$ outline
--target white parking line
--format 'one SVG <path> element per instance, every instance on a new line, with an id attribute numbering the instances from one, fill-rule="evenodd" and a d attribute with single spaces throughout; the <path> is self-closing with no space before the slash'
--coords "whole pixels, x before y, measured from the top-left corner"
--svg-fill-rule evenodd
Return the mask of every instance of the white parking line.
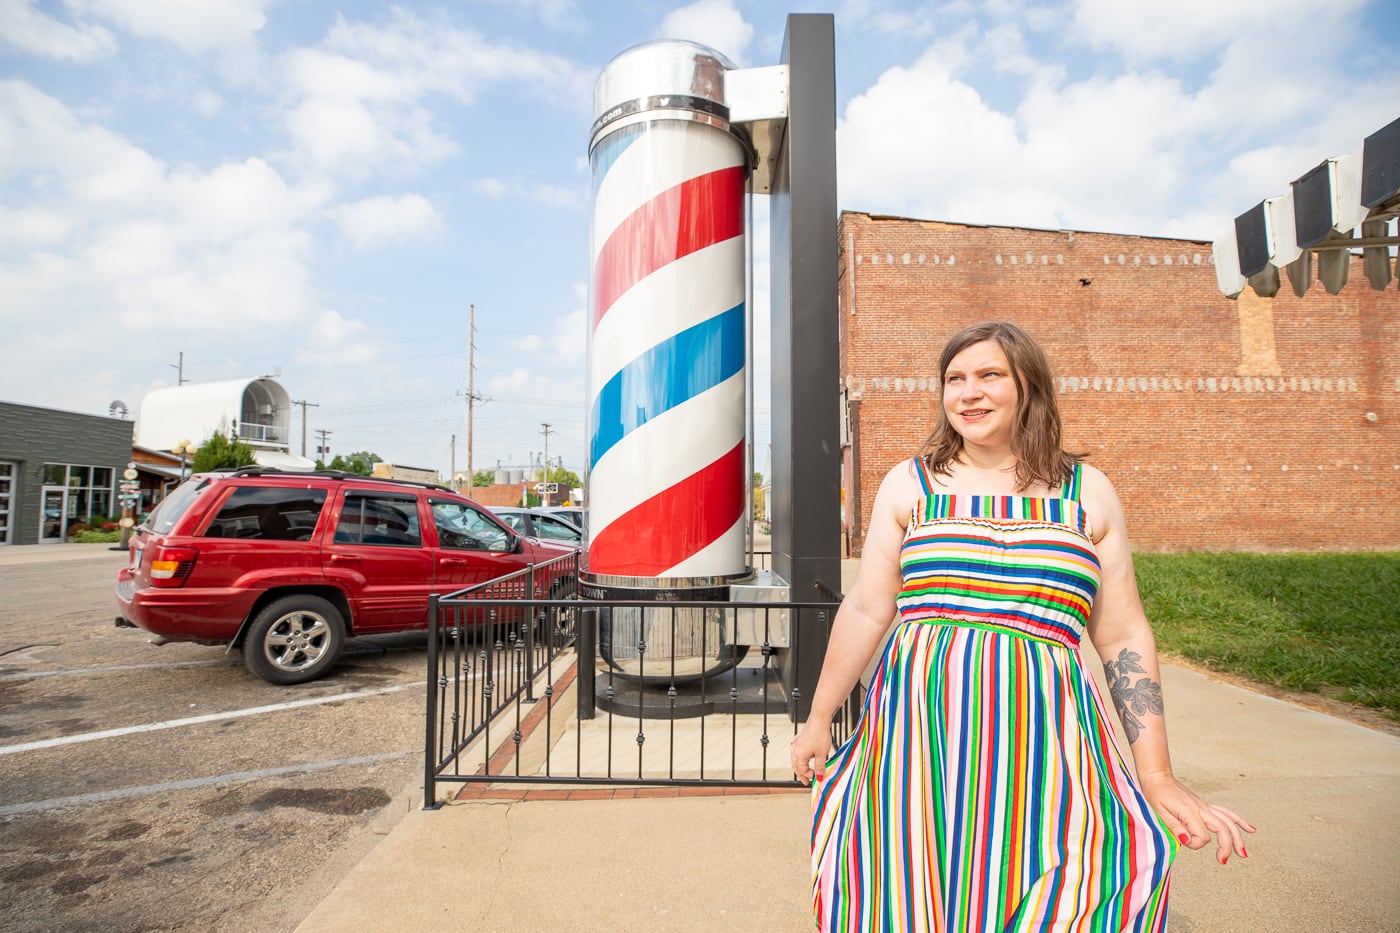
<path id="1" fill-rule="evenodd" d="M 224 666 L 242 666 L 242 662 L 236 658 L 230 659 L 215 659 L 180 661 L 133 665 L 121 665 L 91 668 L 0 674 L 0 681 L 41 678 L 68 675 L 80 675 L 164 668 L 219 665 Z"/>
<path id="2" fill-rule="evenodd" d="M 87 733 L 0 747 L 0 755 L 5 755 L 50 748 L 96 740 L 258 715 L 323 704 L 392 693 L 424 687 L 426 680 L 391 687 L 311 698 L 264 706 L 248 708 Z"/>
<path id="3" fill-rule="evenodd" d="M 288 774 L 315 772 L 338 767 L 360 765 L 421 754 L 421 749 L 353 758 L 232 773 L 202 778 L 98 792 L 4 806 L 0 806 L 0 817 L 63 807 L 97 803 L 176 790 L 192 789 L 222 783 L 273 777 Z"/>

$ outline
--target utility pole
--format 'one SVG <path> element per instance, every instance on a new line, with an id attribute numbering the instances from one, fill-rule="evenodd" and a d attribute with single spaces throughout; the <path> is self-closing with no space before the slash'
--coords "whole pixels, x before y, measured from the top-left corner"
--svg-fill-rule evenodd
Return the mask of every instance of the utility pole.
<path id="1" fill-rule="evenodd" d="M 177 386 L 182 386 L 186 380 L 183 378 L 183 352 L 180 350 L 178 357 L 178 364 L 167 364 L 177 369 L 178 377 Z"/>
<path id="2" fill-rule="evenodd" d="M 319 437 L 319 443 L 317 449 L 318 457 L 323 463 L 327 462 L 325 456 L 330 450 L 328 442 L 328 438 L 332 431 L 324 429 L 319 429 L 315 432 Z"/>
<path id="3" fill-rule="evenodd" d="M 450 465 L 449 480 L 448 487 L 455 491 L 459 488 L 456 480 L 455 461 L 455 433 L 450 436 Z"/>
<path id="4" fill-rule="evenodd" d="M 301 453 L 303 459 L 306 455 L 307 449 L 307 407 L 319 407 L 319 403 L 310 403 L 304 400 L 294 400 L 291 404 L 301 406 L 302 412 Z"/>
<path id="5" fill-rule="evenodd" d="M 467 442 L 466 459 L 467 487 L 466 496 L 471 499 L 474 489 L 473 460 L 473 415 L 476 398 L 474 387 L 474 303 L 469 308 L 469 355 L 467 405 Z"/>
<path id="6" fill-rule="evenodd" d="M 545 483 L 545 490 L 542 495 L 543 499 L 543 504 L 546 508 L 551 505 L 550 494 L 548 490 L 549 474 L 548 439 L 551 433 L 550 424 L 546 423 L 542 423 L 542 432 L 544 436 L 544 450 L 543 454 L 544 468 L 543 482 Z"/>

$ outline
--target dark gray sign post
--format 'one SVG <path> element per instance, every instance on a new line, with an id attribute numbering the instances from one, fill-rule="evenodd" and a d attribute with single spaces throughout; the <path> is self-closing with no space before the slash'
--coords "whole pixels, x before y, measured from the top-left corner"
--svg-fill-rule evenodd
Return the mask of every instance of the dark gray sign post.
<path id="1" fill-rule="evenodd" d="M 815 600 L 819 583 L 840 591 L 840 479 L 836 165 L 835 128 L 834 19 L 828 14 L 789 15 L 781 62 L 789 68 L 788 115 L 773 170 L 771 196 L 772 488 L 768 507 L 772 518 L 773 570 L 789 583 L 794 601 Z M 793 646 L 781 661 L 784 687 L 799 700 L 789 707 L 790 717 L 805 719 L 826 647 L 826 636 L 814 610 L 804 610 L 793 622 Z"/>

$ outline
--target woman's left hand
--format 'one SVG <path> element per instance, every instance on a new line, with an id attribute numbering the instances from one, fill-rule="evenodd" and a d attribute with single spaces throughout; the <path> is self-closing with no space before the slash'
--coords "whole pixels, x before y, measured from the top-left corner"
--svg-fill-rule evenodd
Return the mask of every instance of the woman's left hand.
<path id="1" fill-rule="evenodd" d="M 1139 776 L 1144 795 L 1182 845 L 1194 849 L 1202 849 L 1214 838 L 1217 844 L 1216 859 L 1223 865 L 1227 864 L 1230 856 L 1237 853 L 1241 858 L 1248 858 L 1243 833 L 1255 833 L 1256 827 L 1228 808 L 1207 802 L 1183 785 L 1171 774 Z"/>

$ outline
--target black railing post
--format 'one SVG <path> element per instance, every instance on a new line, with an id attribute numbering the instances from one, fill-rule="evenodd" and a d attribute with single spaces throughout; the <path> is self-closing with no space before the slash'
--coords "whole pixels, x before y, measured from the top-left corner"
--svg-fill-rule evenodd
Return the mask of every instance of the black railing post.
<path id="1" fill-rule="evenodd" d="M 439 809 L 440 805 L 436 798 L 436 779 L 435 729 L 438 716 L 438 646 L 440 622 L 439 594 L 431 594 L 429 605 L 429 632 L 427 650 L 427 668 L 426 689 L 427 693 L 424 762 L 424 809 L 431 810 Z"/>
<path id="2" fill-rule="evenodd" d="M 578 658 L 577 687 L 577 715 L 580 720 L 592 720 L 596 713 L 595 678 L 596 660 L 596 644 L 599 612 L 597 608 L 579 609 L 578 615 L 579 621 L 576 633 Z"/>
<path id="3" fill-rule="evenodd" d="M 526 680 L 526 695 L 523 702 L 530 703 L 536 702 L 533 691 L 536 668 L 535 649 L 535 626 L 543 618 L 537 619 L 534 611 L 538 609 L 539 589 L 538 573 L 534 564 L 530 564 L 530 600 L 526 614 L 525 636 Z"/>

